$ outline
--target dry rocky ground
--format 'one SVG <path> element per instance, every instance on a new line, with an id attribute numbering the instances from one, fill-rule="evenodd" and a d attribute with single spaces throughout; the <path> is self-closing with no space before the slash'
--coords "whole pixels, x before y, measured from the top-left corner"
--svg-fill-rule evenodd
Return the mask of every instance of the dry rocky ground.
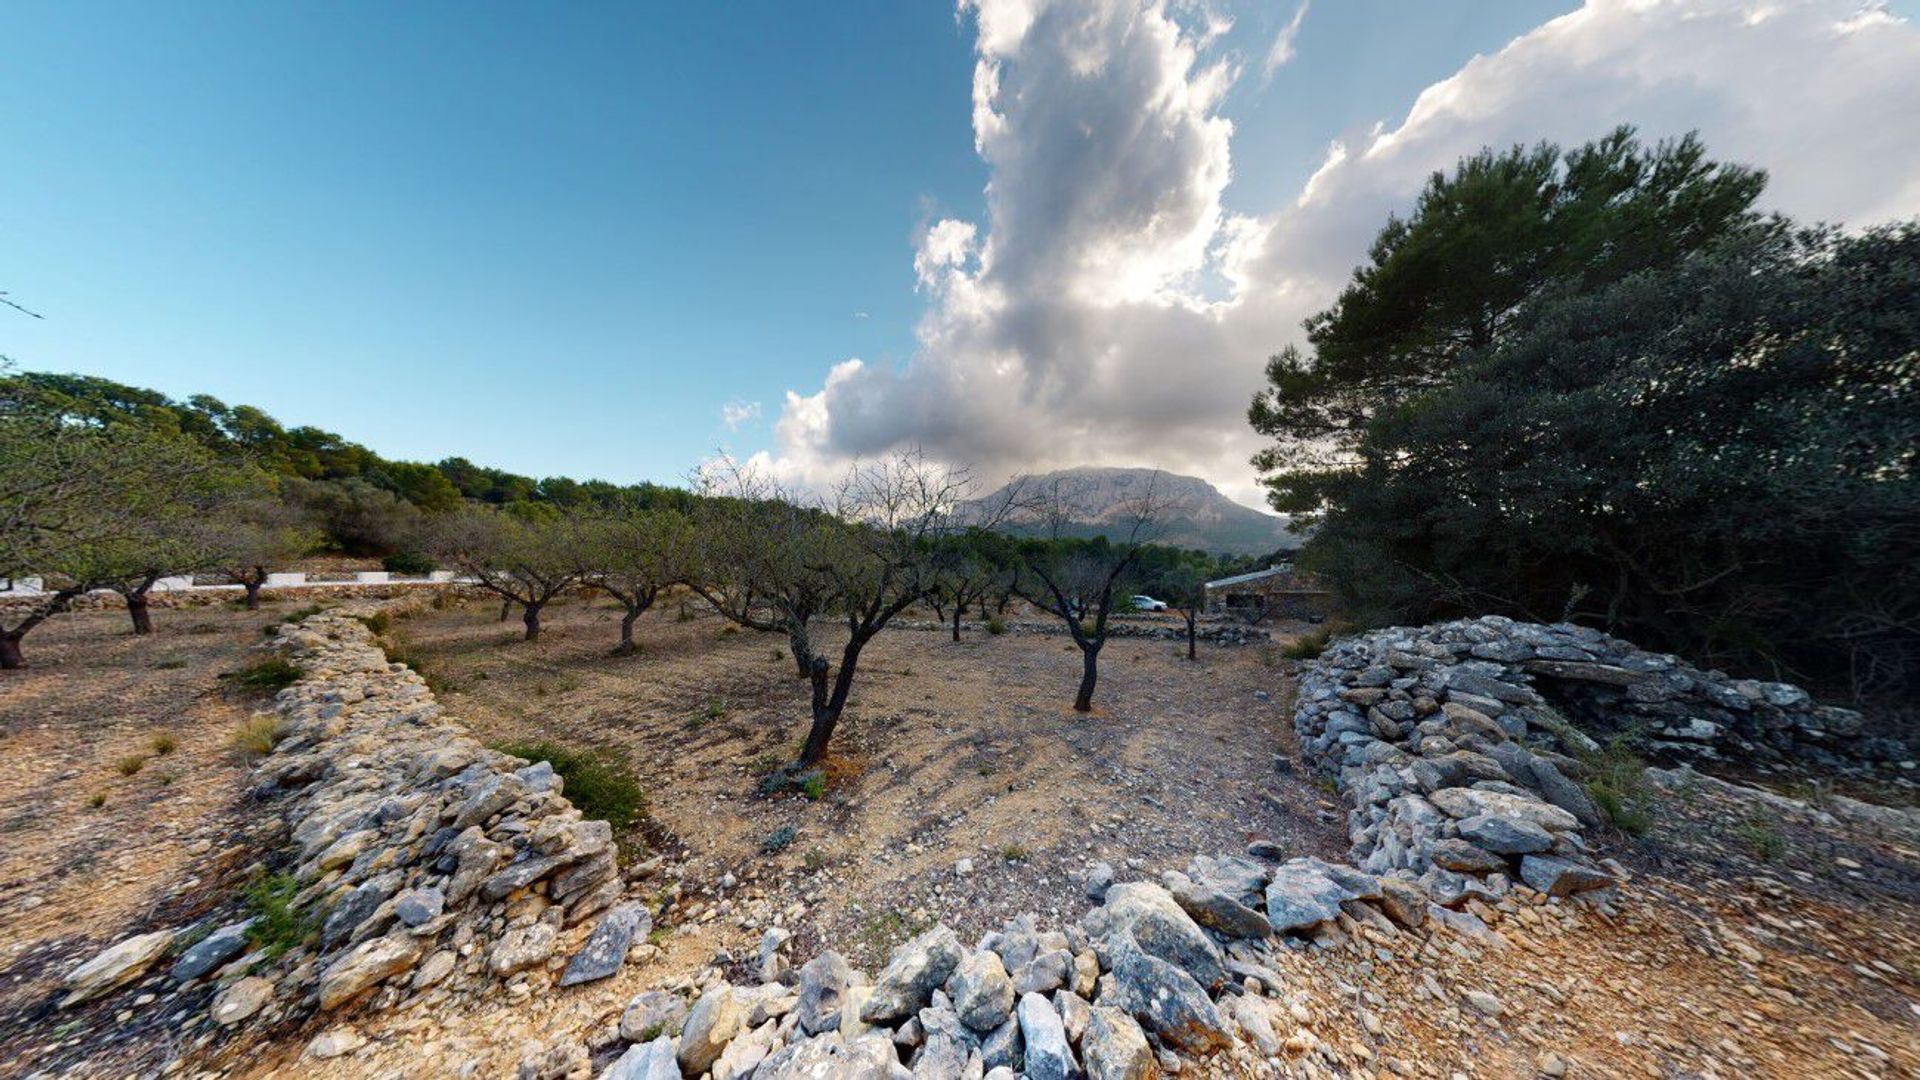
<path id="1" fill-rule="evenodd" d="M 1061 927 L 1091 906 L 1075 879 L 1096 859 L 1130 880 L 1266 839 L 1290 853 L 1337 858 L 1347 849 L 1344 807 L 1294 756 L 1287 676 L 1269 649 L 1208 647 L 1190 664 L 1168 642 L 1121 640 L 1108 645 L 1095 717 L 1067 710 L 1078 658 L 1060 637 L 891 631 L 869 648 L 822 798 L 755 796 L 756 781 L 804 735 L 805 692 L 773 636 L 728 632 L 710 615 L 680 621 L 671 602 L 641 622 L 642 655 L 611 657 L 618 622 L 612 609 L 573 601 L 554 610 L 545 637 L 529 646 L 481 602 L 421 614 L 398 625 L 448 710 L 488 742 L 541 740 L 621 751 L 650 796 L 650 823 L 632 843 L 633 896 L 675 900 L 660 920 L 657 955 L 603 981 L 510 1002 L 497 994 L 439 999 L 356 1021 L 366 1046 L 324 1062 L 302 1054 L 318 1024 L 258 1046 L 213 1042 L 195 1066 L 234 1075 L 507 1076 L 532 1052 L 570 1038 L 616 1053 L 610 1029 L 636 992 L 662 986 L 692 989 L 718 965 L 737 978 L 766 925 L 791 927 L 796 964 L 830 943 L 871 973 L 909 933 L 940 920 L 969 942 L 1020 912 Z M 1300 1074 L 1463 1076 L 1920 1076 L 1920 840 L 1911 831 L 1825 815 L 1680 775 L 1662 789 L 1647 835 L 1595 838 L 1635 874 L 1610 909 L 1516 899 L 1471 908 L 1492 929 L 1363 927 L 1341 940 L 1278 954 L 1286 1013 L 1276 1059 Z M 182 922 L 232 897 L 275 828 L 244 800 L 249 777 L 226 741 L 257 702 L 220 685 L 275 614 L 209 609 L 165 618 L 154 639 L 133 640 L 110 612 L 58 620 L 32 639 L 34 670 L 0 680 L 0 829 L 0 1075 L 25 1075 L 56 1060 L 77 1075 L 134 1075 L 163 1061 L 178 1038 L 158 1008 L 127 993 L 66 1011 L 54 1008 L 63 971 L 130 932 Z M 1243 1057 L 1200 1067 L 1203 1076 L 1253 1073 Z M 117 762 L 154 754 L 129 777 Z M 786 828 L 793 839 L 777 852 L 763 850 Z"/>

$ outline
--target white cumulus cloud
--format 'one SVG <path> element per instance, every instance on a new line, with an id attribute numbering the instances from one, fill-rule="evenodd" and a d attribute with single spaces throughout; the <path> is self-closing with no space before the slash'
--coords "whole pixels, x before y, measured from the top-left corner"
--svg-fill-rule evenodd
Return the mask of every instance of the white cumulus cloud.
<path id="1" fill-rule="evenodd" d="M 733 400 L 722 405 L 721 412 L 722 421 L 730 431 L 737 431 L 744 424 L 759 420 L 762 414 L 762 403 Z"/>
<path id="2" fill-rule="evenodd" d="M 1575 145 L 1630 122 L 1650 141 L 1697 129 L 1715 157 L 1763 166 L 1772 177 L 1765 204 L 1803 219 L 1864 223 L 1920 214 L 1920 30 L 1881 7 L 1848 0 L 1591 0 L 1424 90 L 1404 115 L 1342 134 L 1305 188 L 1238 198 L 1272 210 L 1248 217 L 1225 209 L 1234 125 L 1221 113 L 1221 98 L 1242 73 L 1232 55 L 1214 55 L 1219 17 L 1153 0 L 962 0 L 977 32 L 972 114 L 977 151 L 989 169 L 984 222 L 940 218 L 920 234 L 911 267 L 927 303 L 912 356 L 902 367 L 840 362 L 814 393 L 789 392 L 775 427 L 774 466 L 786 477 L 828 477 L 850 460 L 910 444 L 993 477 L 1016 470 L 1147 462 L 1209 479 L 1235 498 L 1257 499 L 1248 457 L 1259 445 L 1243 419 L 1266 357 L 1300 336 L 1299 320 L 1331 301 L 1389 212 L 1404 211 L 1428 175 L 1483 147 L 1550 140 Z"/>

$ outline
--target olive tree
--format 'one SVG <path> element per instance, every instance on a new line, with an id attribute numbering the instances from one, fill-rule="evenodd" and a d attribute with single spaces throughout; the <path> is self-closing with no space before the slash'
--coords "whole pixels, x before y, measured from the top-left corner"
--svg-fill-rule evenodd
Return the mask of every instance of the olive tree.
<path id="1" fill-rule="evenodd" d="M 937 604 L 950 604 L 950 636 L 953 642 L 961 642 L 961 623 L 967 609 L 976 606 L 983 616 L 987 614 L 990 598 L 1009 590 L 1017 577 L 1014 551 L 1002 536 L 971 526 L 965 533 L 942 538 L 935 548 L 936 581 L 932 595 Z M 935 611 L 946 621 L 949 613 L 936 606 Z"/>

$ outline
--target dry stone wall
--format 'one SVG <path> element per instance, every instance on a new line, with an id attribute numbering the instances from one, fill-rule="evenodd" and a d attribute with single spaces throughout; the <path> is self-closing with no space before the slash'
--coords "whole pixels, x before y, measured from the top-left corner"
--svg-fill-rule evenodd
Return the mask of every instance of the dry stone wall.
<path id="1" fill-rule="evenodd" d="M 444 977 L 506 978 L 549 961 L 561 930 L 616 904 L 622 889 L 609 825 L 586 819 L 564 798 L 562 782 L 547 763 L 529 763 L 485 748 L 460 724 L 446 717 L 418 674 L 388 658 L 352 609 L 343 607 L 282 628 L 277 642 L 304 674 L 275 701 L 285 732 L 260 772 L 255 795 L 276 807 L 288 825 L 304 906 L 327 912 L 313 964 L 319 1007 L 335 1008 L 411 972 L 405 990 Z"/>
<path id="2" fill-rule="evenodd" d="M 1732 758 L 1752 762 L 1791 756 L 1833 763 L 1900 756 L 1904 748 L 1857 738 L 1862 719 L 1851 711 L 1817 705 L 1804 690 L 1787 684 L 1732 679 L 1580 626 L 1520 623 L 1497 616 L 1413 628 L 1390 628 L 1339 640 L 1301 672 L 1295 724 L 1307 756 L 1336 777 L 1350 803 L 1349 828 L 1352 858 L 1368 871 L 1413 877 L 1442 904 L 1470 896 L 1500 897 L 1516 879 L 1552 895 L 1608 889 L 1618 868 L 1591 859 L 1583 834 L 1602 818 L 1576 778 L 1600 747 L 1592 735 L 1620 734 L 1655 755 L 1695 762 Z"/>

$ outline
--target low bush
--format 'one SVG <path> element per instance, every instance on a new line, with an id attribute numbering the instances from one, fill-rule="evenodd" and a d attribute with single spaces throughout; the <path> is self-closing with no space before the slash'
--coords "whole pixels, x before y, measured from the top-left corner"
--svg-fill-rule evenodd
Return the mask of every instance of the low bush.
<path id="1" fill-rule="evenodd" d="M 778 827 L 761 842 L 760 851 L 765 854 L 773 854 L 783 851 L 792 845 L 797 835 L 797 828 L 790 824 Z"/>
<path id="2" fill-rule="evenodd" d="M 1007 626 L 1003 618 L 997 614 L 988 616 L 985 626 L 989 635 L 998 636 L 1007 633 Z"/>
<path id="3" fill-rule="evenodd" d="M 157 755 L 164 756 L 172 753 L 177 749 L 178 743 L 177 738 L 171 733 L 162 732 L 152 737 L 150 744 L 152 751 Z"/>
<path id="4" fill-rule="evenodd" d="M 421 576 L 431 574 L 438 566 L 432 558 L 422 553 L 409 551 L 387 556 L 382 560 L 382 566 L 385 571 L 392 573 Z"/>
<path id="5" fill-rule="evenodd" d="M 1646 763 L 1629 749 L 1627 737 L 1617 737 L 1598 750 L 1582 757 L 1589 774 L 1584 786 L 1595 805 L 1615 828 L 1632 835 L 1643 835 L 1652 825 L 1654 791 L 1646 776 Z"/>
<path id="6" fill-rule="evenodd" d="M 310 604 L 287 613 L 280 618 L 279 622 L 285 624 L 294 624 L 302 621 L 325 610 L 323 606 L 318 604 Z"/>
<path id="7" fill-rule="evenodd" d="M 247 940 L 269 960 L 275 959 L 303 941 L 313 929 L 314 919 L 294 908 L 294 899 L 300 891 L 299 882 L 291 873 L 282 873 L 258 877 L 246 887 L 243 893 L 247 909 L 252 918 L 246 931 Z"/>
<path id="8" fill-rule="evenodd" d="M 360 616 L 355 616 L 356 621 L 360 622 L 371 632 L 376 635 L 385 635 L 391 627 L 391 619 L 387 611 L 381 610 L 370 615 Z"/>
<path id="9" fill-rule="evenodd" d="M 577 749 L 543 741 L 498 744 L 494 748 L 509 755 L 535 762 L 546 761 L 563 780 L 563 794 L 588 818 L 607 821 L 617 833 L 629 829 L 641 819 L 646 809 L 645 794 L 633 777 L 625 755 L 609 748 Z"/>
<path id="10" fill-rule="evenodd" d="M 148 756 L 144 754 L 133 754 L 120 757 L 115 764 L 116 770 L 123 776 L 132 776 L 142 771 L 148 760 Z"/>
<path id="11" fill-rule="evenodd" d="M 1734 827 L 1734 834 L 1760 861 L 1775 862 L 1787 854 L 1787 841 L 1772 822 L 1758 816 L 1747 818 Z"/>
<path id="12" fill-rule="evenodd" d="M 290 685 L 301 677 L 300 669 L 281 656 L 262 657 L 246 667 L 221 677 L 231 680 L 232 684 L 241 688 L 262 693 L 273 693 Z"/>

